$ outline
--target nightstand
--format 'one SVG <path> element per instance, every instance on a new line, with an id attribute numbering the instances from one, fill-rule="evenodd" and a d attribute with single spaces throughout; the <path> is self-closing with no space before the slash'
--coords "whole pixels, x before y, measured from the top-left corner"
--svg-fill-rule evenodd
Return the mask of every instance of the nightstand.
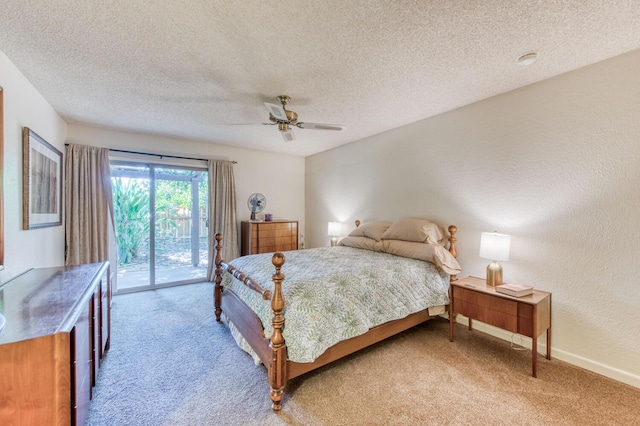
<path id="1" fill-rule="evenodd" d="M 551 293 L 535 290 L 533 294 L 521 297 L 512 297 L 495 291 L 495 288 L 487 286 L 484 278 L 469 277 L 452 282 L 450 286 L 450 297 L 449 318 L 450 322 L 449 333 L 450 342 L 454 341 L 453 327 L 457 313 L 469 318 L 468 328 L 472 331 L 472 319 L 532 338 L 532 376 L 537 378 L 537 338 L 546 330 L 546 358 L 551 360 Z"/>

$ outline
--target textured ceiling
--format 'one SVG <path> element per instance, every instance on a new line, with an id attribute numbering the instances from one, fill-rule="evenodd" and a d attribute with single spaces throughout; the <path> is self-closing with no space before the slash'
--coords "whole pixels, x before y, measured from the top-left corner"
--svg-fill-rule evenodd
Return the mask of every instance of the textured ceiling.
<path id="1" fill-rule="evenodd" d="M 639 48 L 640 44 L 640 2 L 636 0 L 525 1 L 517 0 L 399 1 L 290 0 L 285 2 L 198 0 L 3 0 L 0 5 L 0 48 L 67 122 L 306 156 L 397 127 Z M 275 127 L 258 124 L 269 120 L 263 101 L 277 103 L 276 95 L 287 94 L 293 99 L 287 108 L 298 113 L 300 121 L 321 122 L 346 125 L 344 132 L 295 129 L 296 141 L 285 143 Z M 528 50 L 538 50 L 540 59 L 531 66 L 517 65 L 516 58 Z"/>

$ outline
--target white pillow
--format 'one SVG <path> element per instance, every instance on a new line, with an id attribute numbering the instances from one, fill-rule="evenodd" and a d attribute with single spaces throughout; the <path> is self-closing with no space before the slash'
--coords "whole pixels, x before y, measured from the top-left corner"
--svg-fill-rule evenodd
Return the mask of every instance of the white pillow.
<path id="1" fill-rule="evenodd" d="M 383 240 L 384 252 L 399 256 L 427 261 L 432 263 L 438 266 L 450 275 L 456 275 L 460 273 L 461 269 L 459 264 L 453 256 L 444 246 L 436 244 L 427 244 L 415 242 L 396 240 Z"/>
<path id="2" fill-rule="evenodd" d="M 378 221 L 376 222 L 371 222 L 362 224 L 351 232 L 348 236 L 364 236 L 375 240 L 380 241 L 383 233 L 388 229 L 392 222 L 382 221 Z"/>
<path id="3" fill-rule="evenodd" d="M 369 250 L 371 251 L 382 252 L 382 242 L 373 239 L 365 236 L 347 236 L 339 241 L 338 245 L 351 247 Z"/>
<path id="4" fill-rule="evenodd" d="M 444 244 L 444 236 L 442 231 L 438 225 L 425 219 L 410 218 L 406 218 L 394 222 L 384 233 L 381 237 L 382 239 L 397 240 L 426 243 L 431 244 Z"/>

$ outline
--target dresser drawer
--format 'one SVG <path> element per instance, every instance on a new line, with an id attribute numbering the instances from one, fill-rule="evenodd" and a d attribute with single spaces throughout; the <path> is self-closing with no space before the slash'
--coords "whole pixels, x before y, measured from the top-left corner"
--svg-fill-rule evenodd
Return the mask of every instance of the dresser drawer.
<path id="1" fill-rule="evenodd" d="M 252 239 L 259 239 L 261 240 L 267 238 L 287 237 L 291 237 L 292 232 L 290 228 L 283 229 L 279 228 L 264 227 L 260 227 L 257 231 L 252 233 Z"/>
<path id="2" fill-rule="evenodd" d="M 72 412 L 72 424 L 77 425 L 84 425 L 88 412 L 91 395 L 91 386 L 93 362 L 92 326 L 93 302 L 93 296 L 88 304 L 86 304 L 71 332 L 71 364 L 72 390 L 71 394 Z"/>
<path id="3" fill-rule="evenodd" d="M 282 251 L 286 251 L 295 249 L 295 241 L 292 241 L 292 237 L 281 237 L 277 238 L 261 238 L 257 244 L 255 245 L 255 249 L 259 250 L 260 253 L 269 252 Z"/>
<path id="4" fill-rule="evenodd" d="M 262 232 L 269 230 L 290 230 L 292 226 L 292 222 L 262 222 L 260 223 L 252 223 L 254 230 L 258 229 Z"/>

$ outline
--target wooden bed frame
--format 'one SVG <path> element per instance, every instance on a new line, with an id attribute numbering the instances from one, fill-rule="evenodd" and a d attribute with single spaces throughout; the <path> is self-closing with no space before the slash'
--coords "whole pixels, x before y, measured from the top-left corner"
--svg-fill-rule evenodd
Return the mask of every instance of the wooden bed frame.
<path id="1" fill-rule="evenodd" d="M 427 310 L 416 312 L 404 318 L 388 322 L 372 328 L 364 334 L 342 341 L 327 349 L 321 356 L 311 363 L 294 362 L 287 359 L 287 348 L 282 331 L 285 323 L 284 313 L 285 301 L 283 297 L 282 286 L 285 277 L 280 270 L 285 262 L 285 256 L 279 252 L 274 253 L 272 260 L 275 270 L 273 277 L 274 291 L 265 290 L 254 280 L 222 260 L 221 253 L 223 236 L 219 233 L 215 235 L 216 243 L 216 269 L 214 299 L 216 320 L 220 323 L 223 310 L 229 319 L 256 353 L 268 370 L 268 380 L 271 390 L 270 395 L 273 411 L 281 411 L 284 394 L 284 388 L 288 380 L 304 374 L 415 326 L 432 318 Z M 270 300 L 273 313 L 272 323 L 273 331 L 271 337 L 266 337 L 262 323 L 258 316 L 230 290 L 225 291 L 221 283 L 224 269 L 253 290 L 261 294 L 264 300 Z M 448 227 L 449 234 L 449 252 L 457 258 L 455 234 L 458 228 L 452 225 Z M 450 280 L 455 280 L 457 276 L 451 276 Z M 357 220 L 356 227 L 360 224 Z"/>

